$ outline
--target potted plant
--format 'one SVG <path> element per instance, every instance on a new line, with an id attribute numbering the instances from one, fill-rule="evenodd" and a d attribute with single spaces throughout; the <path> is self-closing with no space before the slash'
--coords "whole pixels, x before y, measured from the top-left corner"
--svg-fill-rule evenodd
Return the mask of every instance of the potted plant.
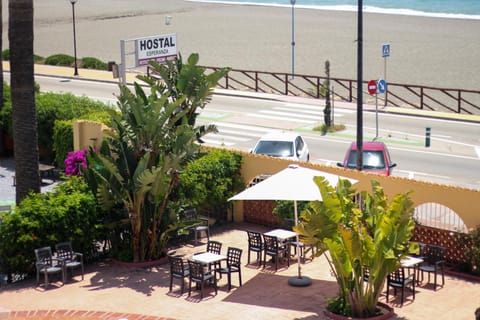
<path id="1" fill-rule="evenodd" d="M 315 181 L 319 188 L 322 196 L 322 201 L 311 202 L 309 207 L 301 213 L 301 221 L 294 229 L 300 236 L 306 244 L 314 244 L 317 248 L 317 255 L 324 254 L 328 261 L 339 286 L 339 291 L 337 296 L 329 302 L 327 309 L 332 313 L 357 318 L 366 318 L 378 315 L 378 301 L 388 274 L 395 270 L 399 266 L 401 261 L 410 251 L 414 252 L 419 246 L 415 243 L 410 243 L 415 225 L 412 215 L 413 211 L 413 204 L 409 196 L 409 192 L 397 195 L 389 202 L 378 182 L 372 180 L 372 194 L 361 192 L 360 197 L 356 197 L 356 191 L 348 180 L 339 180 L 337 187 L 333 189 L 323 177 L 316 177 Z"/>

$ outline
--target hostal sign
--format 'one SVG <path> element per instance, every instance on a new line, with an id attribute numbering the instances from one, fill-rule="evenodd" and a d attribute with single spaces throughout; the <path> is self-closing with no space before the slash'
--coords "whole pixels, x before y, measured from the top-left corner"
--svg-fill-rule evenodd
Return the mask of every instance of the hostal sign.
<path id="1" fill-rule="evenodd" d="M 145 38 L 136 39 L 136 66 L 143 66 L 148 64 L 148 61 L 154 60 L 160 63 L 170 60 L 174 59 L 177 55 L 176 38 L 176 34 L 170 34 L 164 35 L 153 36 Z"/>

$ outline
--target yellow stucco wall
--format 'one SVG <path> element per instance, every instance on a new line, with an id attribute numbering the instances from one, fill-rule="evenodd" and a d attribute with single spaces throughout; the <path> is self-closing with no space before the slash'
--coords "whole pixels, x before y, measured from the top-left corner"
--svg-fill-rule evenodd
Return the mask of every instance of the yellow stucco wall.
<path id="1" fill-rule="evenodd" d="M 386 195 L 390 198 L 397 194 L 412 190 L 411 198 L 416 206 L 426 203 L 439 203 L 451 209 L 457 213 L 470 230 L 480 225 L 480 190 L 475 190 L 415 180 L 403 178 L 382 176 L 351 170 L 317 164 L 296 162 L 302 166 L 348 177 L 359 180 L 356 186 L 358 191 L 371 191 L 370 180 L 375 179 L 380 182 Z M 291 163 L 295 162 L 255 155 L 244 152 L 243 156 L 242 173 L 245 183 L 249 183 L 256 177 L 262 174 L 273 174 L 285 168 Z M 104 136 L 104 131 L 109 128 L 99 122 L 85 121 L 79 121 L 74 124 L 74 149 L 78 150 L 93 146 L 99 147 Z M 243 222 L 243 201 L 234 201 L 234 221 Z"/>
<path id="2" fill-rule="evenodd" d="M 397 177 L 389 177 L 335 167 L 327 166 L 318 164 L 302 163 L 297 163 L 299 165 L 310 168 L 344 176 L 360 181 L 356 184 L 356 188 L 359 192 L 365 190 L 371 192 L 371 180 L 374 179 L 380 182 L 387 197 L 391 198 L 396 194 L 408 191 L 413 191 L 411 198 L 414 203 L 415 207 L 425 203 L 439 203 L 455 211 L 463 221 L 469 230 L 480 225 L 480 190 L 475 190 L 403 178 Z M 273 159 L 269 157 L 255 155 L 248 153 L 243 153 L 244 161 L 242 167 L 242 173 L 245 183 L 249 183 L 257 176 L 263 174 L 273 174 L 285 168 L 293 162 L 279 159 Z M 243 217 L 243 208 L 239 205 L 235 205 L 236 216 L 240 219 Z"/>
<path id="3" fill-rule="evenodd" d="M 104 130 L 110 129 L 105 125 L 101 123 L 97 122 L 84 120 L 79 120 L 81 121 L 77 121 L 73 124 L 74 146 L 74 150 L 81 150 L 86 149 L 91 146 L 92 147 L 100 147 L 103 139 L 105 135 Z"/>

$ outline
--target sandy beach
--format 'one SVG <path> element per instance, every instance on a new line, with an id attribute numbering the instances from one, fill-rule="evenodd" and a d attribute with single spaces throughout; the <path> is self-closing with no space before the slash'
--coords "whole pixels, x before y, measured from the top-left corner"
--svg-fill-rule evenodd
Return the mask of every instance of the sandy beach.
<path id="1" fill-rule="evenodd" d="M 194 52 L 199 53 L 201 65 L 275 72 L 292 72 L 292 33 L 291 8 L 230 5 L 192 2 L 179 0 L 79 0 L 75 5 L 77 49 L 78 57 L 94 56 L 104 61 L 120 61 L 120 40 L 139 38 L 176 32 L 178 50 L 185 57 Z M 480 64 L 478 58 L 480 51 L 480 20 L 448 19 L 379 14 L 364 14 L 364 80 L 384 78 L 385 61 L 381 54 L 382 43 L 391 43 L 391 55 L 387 60 L 387 82 L 478 90 L 480 82 Z M 319 10 L 311 10 L 296 8 L 295 13 L 295 45 L 294 65 L 296 74 L 324 75 L 324 62 L 330 60 L 332 77 L 356 79 L 357 61 L 357 13 Z M 45 57 L 57 53 L 73 54 L 72 9 L 70 1 L 46 0 L 35 0 L 35 54 Z M 8 48 L 8 0 L 2 0 L 4 13 L 3 28 L 3 47 Z M 171 16 L 171 25 L 165 25 L 165 16 Z"/>

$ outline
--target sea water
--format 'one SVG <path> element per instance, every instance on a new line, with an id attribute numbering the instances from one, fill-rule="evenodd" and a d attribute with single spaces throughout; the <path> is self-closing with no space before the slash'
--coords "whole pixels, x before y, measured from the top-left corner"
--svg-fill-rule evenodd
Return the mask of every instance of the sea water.
<path id="1" fill-rule="evenodd" d="M 472 19 L 480 19 L 480 0 L 363 0 L 363 11 L 373 13 L 395 14 L 447 18 Z M 291 6 L 293 1 L 296 8 L 304 8 L 345 11 L 357 11 L 358 5 L 358 0 L 261 0 L 191 0 L 197 2 L 210 2 L 217 3 L 242 4 L 270 6 Z"/>

